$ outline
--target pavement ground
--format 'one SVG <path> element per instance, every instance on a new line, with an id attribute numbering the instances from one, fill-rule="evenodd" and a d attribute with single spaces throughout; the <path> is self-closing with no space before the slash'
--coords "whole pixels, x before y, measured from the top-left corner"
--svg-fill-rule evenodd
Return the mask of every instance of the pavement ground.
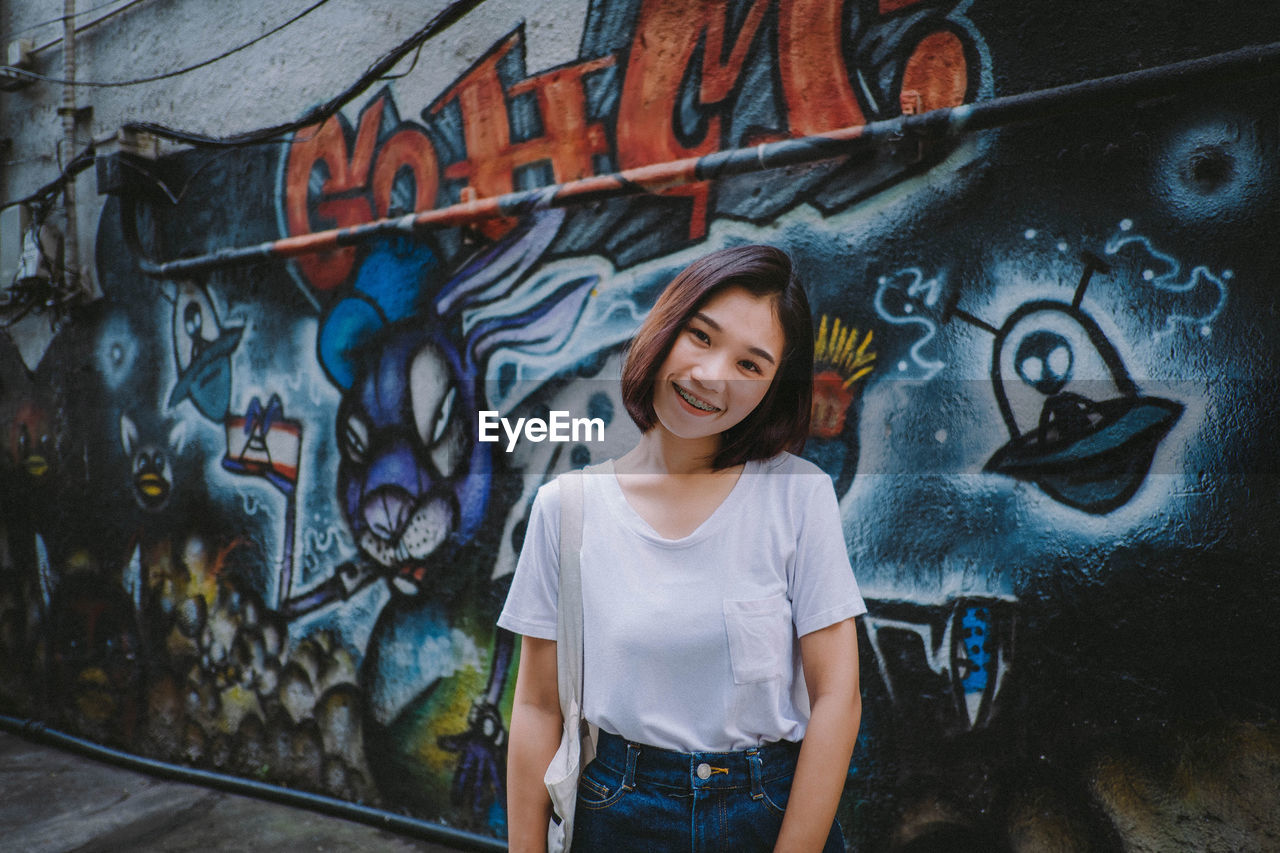
<path id="1" fill-rule="evenodd" d="M 450 853 L 458 848 L 425 842 L 366 825 L 302 809 L 146 775 L 0 732 L 0 850 L 4 853 L 114 853 L 121 850 L 142 853 L 177 853 L 251 851 L 278 853 L 312 853 L 316 851 L 368 851 L 375 853 Z"/>

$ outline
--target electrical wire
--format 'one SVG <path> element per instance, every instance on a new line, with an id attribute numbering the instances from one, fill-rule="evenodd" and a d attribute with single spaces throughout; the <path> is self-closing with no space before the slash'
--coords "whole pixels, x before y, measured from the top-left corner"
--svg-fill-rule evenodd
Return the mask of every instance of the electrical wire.
<path id="1" fill-rule="evenodd" d="M 76 27 L 77 36 L 144 2 L 148 0 L 132 0 L 81 26 Z M 63 36 L 59 36 L 33 49 L 32 54 L 39 54 L 61 44 L 64 40 Z"/>
<path id="2" fill-rule="evenodd" d="M 223 137 L 215 137 L 148 122 L 132 122 L 123 126 L 126 130 L 149 133 L 155 136 L 200 147 L 238 147 L 276 139 L 281 136 L 325 121 L 374 83 L 378 81 L 412 50 L 448 28 L 479 6 L 485 0 L 456 0 L 431 18 L 424 27 L 370 65 L 352 85 L 326 103 L 316 106 L 294 121 Z"/>
<path id="3" fill-rule="evenodd" d="M 327 3 L 331 0 L 318 0 L 318 1 L 286 21 L 248 41 L 215 56 L 186 67 L 145 77 L 121 81 L 91 81 L 62 79 L 9 66 L 0 69 L 7 74 L 45 82 L 94 88 L 120 88 L 154 82 L 179 76 L 215 63 L 227 58 L 281 31 Z"/>
<path id="4" fill-rule="evenodd" d="M 58 17 L 27 26 L 6 35 L 2 38 L 6 43 L 18 35 L 54 24 L 59 24 L 64 21 L 65 16 Z M 104 9 L 119 2 L 119 0 L 107 0 L 109 1 L 87 9 L 77 11 L 73 17 L 77 18 Z M 114 14 L 145 0 L 133 0 L 110 13 Z M 85 26 L 90 26 L 97 21 Z"/>
<path id="5" fill-rule="evenodd" d="M 409 75 L 416 67 L 424 44 L 420 43 L 415 51 L 412 61 L 408 69 L 403 72 L 393 75 L 387 74 L 378 79 L 387 81 L 399 79 Z"/>
<path id="6" fill-rule="evenodd" d="M 59 192 L 67 181 L 94 165 L 97 146 L 108 142 L 116 137 L 112 136 L 92 142 L 76 154 L 56 178 L 25 197 L 0 204 L 0 210 L 20 205 L 42 203 Z"/>
<path id="7" fill-rule="evenodd" d="M 481 4 L 484 0 L 456 0 L 429 20 L 424 27 L 370 65 L 356 82 L 327 102 L 308 111 L 295 121 L 225 137 L 213 137 L 181 130 L 150 122 L 132 122 L 123 126 L 124 130 L 147 133 L 159 137 L 200 147 L 217 148 L 236 148 L 267 144 L 287 144 L 280 136 L 322 123 L 350 102 L 371 85 L 382 79 L 409 52 L 419 48 L 427 41 L 450 27 Z M 22 204 L 28 204 L 46 199 L 59 191 L 66 182 L 93 164 L 97 146 L 110 141 L 114 136 L 93 142 L 75 156 L 56 178 L 26 197 L 0 204 L 0 210 Z"/>

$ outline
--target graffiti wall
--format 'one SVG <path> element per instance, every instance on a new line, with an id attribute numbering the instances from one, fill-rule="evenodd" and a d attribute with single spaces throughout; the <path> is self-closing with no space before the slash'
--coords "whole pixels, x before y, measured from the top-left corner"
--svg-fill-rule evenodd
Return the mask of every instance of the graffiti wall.
<path id="1" fill-rule="evenodd" d="M 975 0 L 590 0 L 573 60 L 530 71 L 538 30 L 517 16 L 446 85 L 410 75 L 373 86 L 344 111 L 275 145 L 173 151 L 103 189 L 92 266 L 103 297 L 62 324 L 35 360 L 1 339 L 0 698 L 4 708 L 142 754 L 329 794 L 504 838 L 504 762 L 518 639 L 495 628 L 536 488 L 559 472 L 623 452 L 636 438 L 615 382 L 625 344 L 674 272 L 714 247 L 764 241 L 790 250 L 814 305 L 816 394 L 807 455 L 834 480 L 851 558 L 871 612 L 860 621 L 864 721 L 839 815 L 852 850 L 1264 850 L 1280 834 L 1280 698 L 1273 623 L 1280 595 L 1275 393 L 1280 204 L 1280 105 L 1272 78 L 1199 88 L 936 139 L 902 138 L 842 159 L 670 186 L 655 192 L 169 279 L 145 275 L 142 262 L 179 258 L 1144 68 L 1280 39 L 1280 13 L 1181 3 L 1015 3 Z M 481 441 L 480 411 L 530 420 L 563 411 L 601 426 L 561 441 Z M 425 51 L 463 42 L 467 19 Z"/>

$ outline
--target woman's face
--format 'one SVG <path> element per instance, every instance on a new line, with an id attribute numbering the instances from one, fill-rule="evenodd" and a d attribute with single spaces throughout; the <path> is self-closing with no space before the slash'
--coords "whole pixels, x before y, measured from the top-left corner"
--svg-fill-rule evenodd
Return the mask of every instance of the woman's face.
<path id="1" fill-rule="evenodd" d="M 670 351 L 655 373 L 653 407 L 661 426 L 683 440 L 715 437 L 744 420 L 764 398 L 780 364 L 785 344 L 784 332 L 775 312 L 775 296 L 756 296 L 741 288 L 731 287 L 717 293 L 697 310 L 677 335 Z"/>

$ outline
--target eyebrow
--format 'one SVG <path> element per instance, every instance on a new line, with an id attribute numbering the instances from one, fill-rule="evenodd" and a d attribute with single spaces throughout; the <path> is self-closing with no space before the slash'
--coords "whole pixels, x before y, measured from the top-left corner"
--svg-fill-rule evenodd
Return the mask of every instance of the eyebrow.
<path id="1" fill-rule="evenodd" d="M 767 361 L 772 365 L 777 366 L 776 358 L 767 351 L 761 348 L 753 346 L 749 346 L 747 351 Z M 695 312 L 692 318 L 699 320 L 711 327 L 714 331 L 721 332 L 723 331 L 722 327 L 708 316 L 701 312 Z"/>

